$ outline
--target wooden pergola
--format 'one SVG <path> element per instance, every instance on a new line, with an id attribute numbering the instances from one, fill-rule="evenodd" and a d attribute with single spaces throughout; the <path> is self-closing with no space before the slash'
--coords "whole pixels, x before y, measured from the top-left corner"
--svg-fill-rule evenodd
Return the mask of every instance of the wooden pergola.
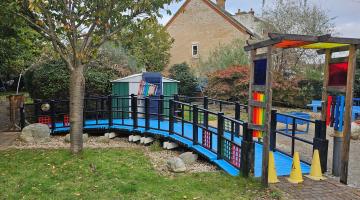
<path id="1" fill-rule="evenodd" d="M 337 135 L 337 137 L 343 137 L 343 141 L 341 155 L 341 166 L 340 181 L 347 185 L 349 154 L 351 130 L 353 91 L 354 78 L 356 66 L 356 52 L 360 47 L 360 39 L 350 38 L 333 37 L 329 35 L 314 36 L 306 35 L 284 34 L 270 33 L 268 40 L 263 41 L 252 44 L 248 44 L 244 49 L 251 52 L 251 71 L 249 89 L 249 128 L 254 130 L 263 132 L 263 140 L 262 181 L 264 185 L 268 185 L 268 173 L 269 151 L 269 136 L 271 133 L 272 88 L 272 54 L 275 49 L 286 49 L 293 48 L 312 49 L 317 50 L 318 54 L 325 54 L 325 58 L 324 77 L 322 95 L 322 107 L 321 120 L 326 122 L 327 112 L 327 99 L 329 91 L 346 92 L 345 103 L 344 129 L 342 135 Z M 333 52 L 349 51 L 349 56 L 344 60 L 348 62 L 346 85 L 339 87 L 335 87 L 329 86 L 329 69 Z M 263 85 L 256 84 L 257 80 L 254 80 L 255 68 L 256 62 L 260 59 L 266 60 L 266 68 L 264 73 L 266 77 Z M 257 124 L 253 122 L 253 108 L 261 108 L 265 110 L 265 118 L 262 124 Z M 253 92 L 262 92 L 265 96 L 265 100 L 261 102 L 253 100 Z M 257 55 L 257 49 L 267 48 L 266 54 Z"/>

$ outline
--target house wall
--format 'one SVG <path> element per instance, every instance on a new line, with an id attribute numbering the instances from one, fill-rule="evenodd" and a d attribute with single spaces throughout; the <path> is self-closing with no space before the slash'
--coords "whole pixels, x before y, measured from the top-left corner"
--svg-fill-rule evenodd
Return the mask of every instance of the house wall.
<path id="1" fill-rule="evenodd" d="M 186 62 L 193 67 L 197 66 L 200 59 L 206 60 L 208 57 L 211 51 L 221 44 L 227 44 L 238 38 L 246 40 L 250 37 L 246 32 L 238 29 L 208 5 L 202 0 L 191 0 L 185 8 L 179 12 L 179 15 L 167 26 L 167 30 L 174 40 L 175 40 L 170 52 L 171 57 L 169 66 L 180 63 Z M 196 42 L 199 46 L 199 58 L 192 58 L 192 44 Z"/>

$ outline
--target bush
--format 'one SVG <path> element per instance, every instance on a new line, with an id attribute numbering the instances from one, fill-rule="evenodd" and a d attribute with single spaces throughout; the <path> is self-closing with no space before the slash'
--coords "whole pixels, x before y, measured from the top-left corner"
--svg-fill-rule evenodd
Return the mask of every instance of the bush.
<path id="1" fill-rule="evenodd" d="M 200 63 L 200 68 L 201 72 L 205 72 L 205 73 L 209 72 L 213 72 L 217 70 L 224 70 L 229 67 L 234 66 L 241 66 L 248 65 L 249 61 L 248 54 L 245 52 L 244 47 L 245 42 L 243 40 L 237 39 L 226 45 L 222 45 L 213 50 L 210 54 L 209 58 L 205 61 Z"/>
<path id="2" fill-rule="evenodd" d="M 60 60 L 50 60 L 42 63 L 26 72 L 25 75 L 25 84 L 26 88 L 30 95 L 34 99 L 63 99 L 69 97 L 69 85 L 70 73 L 64 62 Z M 85 77 L 86 83 L 85 96 L 97 96 L 106 95 L 111 93 L 111 86 L 109 81 L 115 79 L 117 76 L 115 70 L 101 67 L 89 66 L 85 69 Z"/>
<path id="3" fill-rule="evenodd" d="M 190 96 L 194 95 L 195 91 L 196 93 L 197 84 L 197 80 L 193 73 L 191 72 L 190 67 L 185 63 L 181 63 L 183 64 L 176 64 L 171 67 L 169 71 L 170 73 L 170 78 L 180 81 L 178 91 L 179 89 L 179 94 Z"/>
<path id="4" fill-rule="evenodd" d="M 248 97 L 249 73 L 249 66 L 233 66 L 222 70 L 218 70 L 208 75 L 208 84 L 206 90 L 207 95 L 213 98 L 225 100 L 241 101 L 246 102 Z"/>

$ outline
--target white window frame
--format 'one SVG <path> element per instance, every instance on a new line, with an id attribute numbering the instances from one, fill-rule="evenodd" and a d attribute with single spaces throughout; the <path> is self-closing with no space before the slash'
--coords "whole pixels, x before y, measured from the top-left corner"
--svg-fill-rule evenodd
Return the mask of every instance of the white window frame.
<path id="1" fill-rule="evenodd" d="M 193 58 L 199 58 L 199 44 L 197 43 L 192 43 L 191 48 L 191 54 Z M 194 47 L 196 47 L 197 51 L 195 55 L 194 53 Z"/>

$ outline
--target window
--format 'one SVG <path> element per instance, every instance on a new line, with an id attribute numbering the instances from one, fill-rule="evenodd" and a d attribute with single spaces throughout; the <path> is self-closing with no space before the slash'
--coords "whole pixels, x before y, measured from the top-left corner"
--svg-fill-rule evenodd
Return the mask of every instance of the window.
<path id="1" fill-rule="evenodd" d="M 198 44 L 192 44 L 192 57 L 195 58 L 199 58 L 199 48 Z"/>

